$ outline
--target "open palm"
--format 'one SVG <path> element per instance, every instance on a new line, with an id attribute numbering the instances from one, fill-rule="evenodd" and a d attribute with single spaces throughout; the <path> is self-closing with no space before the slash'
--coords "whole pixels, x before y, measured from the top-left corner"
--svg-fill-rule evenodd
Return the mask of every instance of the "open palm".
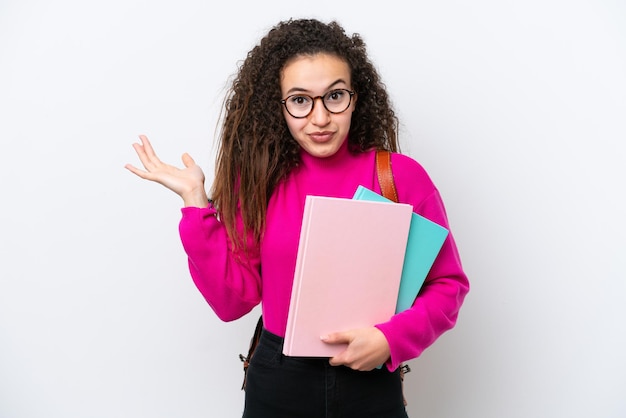
<path id="1" fill-rule="evenodd" d="M 137 168 L 131 164 L 126 164 L 125 168 L 143 179 L 153 181 L 161 184 L 181 196 L 187 206 L 205 206 L 208 202 L 204 188 L 205 177 L 203 171 L 195 162 L 190 155 L 186 153 L 182 155 L 182 161 L 185 168 L 179 168 L 161 161 L 156 154 L 148 138 L 144 135 L 139 135 L 140 143 L 134 143 L 133 146 L 145 170 Z"/>

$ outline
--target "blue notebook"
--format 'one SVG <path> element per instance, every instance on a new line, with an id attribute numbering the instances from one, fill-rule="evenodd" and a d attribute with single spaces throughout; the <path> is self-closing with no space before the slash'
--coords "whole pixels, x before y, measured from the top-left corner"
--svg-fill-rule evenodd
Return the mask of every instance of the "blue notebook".
<path id="1" fill-rule="evenodd" d="M 411 307 L 415 300 L 423 283 L 447 236 L 449 231 L 445 228 L 413 212 L 411 220 L 408 240 L 405 255 L 396 309 L 396 314 Z M 367 188 L 359 185 L 352 199 L 390 202 L 390 200 Z"/>

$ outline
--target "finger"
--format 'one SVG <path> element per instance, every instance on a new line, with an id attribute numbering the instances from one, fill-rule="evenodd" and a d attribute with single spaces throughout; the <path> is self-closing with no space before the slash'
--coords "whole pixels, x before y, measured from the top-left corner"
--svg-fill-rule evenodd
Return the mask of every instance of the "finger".
<path id="1" fill-rule="evenodd" d="M 124 167 L 142 179 L 156 182 L 164 184 L 163 183 L 163 182 L 158 175 L 148 171 L 142 170 L 136 167 L 129 164 L 128 164 Z"/>
<path id="2" fill-rule="evenodd" d="M 184 153 L 182 156 L 182 161 L 185 167 L 189 167 L 195 165 L 195 161 L 193 159 L 188 153 Z"/>
<path id="3" fill-rule="evenodd" d="M 330 358 L 329 359 L 329 364 L 333 366 L 338 366 L 342 365 L 344 366 L 351 367 L 352 365 L 350 360 L 349 357 L 348 349 L 347 349 Z"/>
<path id="4" fill-rule="evenodd" d="M 147 169 L 151 165 L 150 160 L 148 156 L 145 151 L 145 149 L 143 145 L 138 143 L 133 143 L 132 146 L 133 147 L 143 166 Z"/>
<path id="5" fill-rule="evenodd" d="M 147 151 L 151 151 L 149 152 L 154 153 L 154 151 L 150 142 L 147 136 L 145 135 L 139 135 L 139 137 L 141 144 L 145 149 Z"/>
<path id="6" fill-rule="evenodd" d="M 156 157 L 153 151 L 150 154 L 144 145 L 135 143 L 132 145 L 136 152 L 145 169 L 150 172 L 155 171 L 164 164 Z"/>
<path id="7" fill-rule="evenodd" d="M 329 364 L 332 366 L 337 366 L 346 365 L 341 361 L 340 361 L 338 356 L 336 356 L 329 359 Z"/>
<path id="8" fill-rule="evenodd" d="M 326 335 L 320 337 L 323 342 L 330 344 L 343 344 L 351 342 L 352 338 L 351 334 L 347 332 L 336 332 L 338 333 L 333 333 Z"/>
<path id="9" fill-rule="evenodd" d="M 142 149 L 149 162 L 152 164 L 157 165 L 161 163 L 160 159 L 157 156 L 147 136 L 143 135 L 138 135 L 142 145 Z"/>
<path id="10" fill-rule="evenodd" d="M 136 167 L 130 164 L 127 164 L 126 163 L 125 168 L 130 171 L 134 174 L 144 179 L 146 179 L 147 172 Z"/>

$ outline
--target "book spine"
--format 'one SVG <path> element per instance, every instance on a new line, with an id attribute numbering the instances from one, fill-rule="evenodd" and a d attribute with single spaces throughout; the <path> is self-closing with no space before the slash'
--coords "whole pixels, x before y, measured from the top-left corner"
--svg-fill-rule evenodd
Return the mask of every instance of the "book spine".
<path id="1" fill-rule="evenodd" d="M 303 255 L 306 251 L 306 237 L 310 228 L 310 219 L 314 200 L 307 196 L 305 202 L 305 207 L 303 213 L 302 226 L 297 255 L 297 263 L 295 267 L 294 277 L 290 302 L 286 335 L 286 338 L 284 342 L 285 354 L 290 354 L 292 350 L 292 344 L 296 337 L 295 334 L 297 328 L 295 318 L 297 318 L 298 307 L 298 303 L 300 299 L 301 287 L 301 277 L 304 266 L 304 259 Z"/>

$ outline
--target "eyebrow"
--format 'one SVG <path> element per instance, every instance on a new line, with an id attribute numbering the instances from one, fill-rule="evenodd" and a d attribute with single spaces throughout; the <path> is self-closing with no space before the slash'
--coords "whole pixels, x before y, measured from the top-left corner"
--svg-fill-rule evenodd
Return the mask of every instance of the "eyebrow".
<path id="1" fill-rule="evenodd" d="M 286 92 L 286 95 L 290 95 L 296 93 L 310 93 L 311 91 L 304 88 L 298 87 L 293 87 Z M 342 84 L 348 85 L 348 83 L 343 79 L 339 79 L 329 85 L 326 90 L 327 91 L 331 90 L 339 84 L 344 83 Z"/>

